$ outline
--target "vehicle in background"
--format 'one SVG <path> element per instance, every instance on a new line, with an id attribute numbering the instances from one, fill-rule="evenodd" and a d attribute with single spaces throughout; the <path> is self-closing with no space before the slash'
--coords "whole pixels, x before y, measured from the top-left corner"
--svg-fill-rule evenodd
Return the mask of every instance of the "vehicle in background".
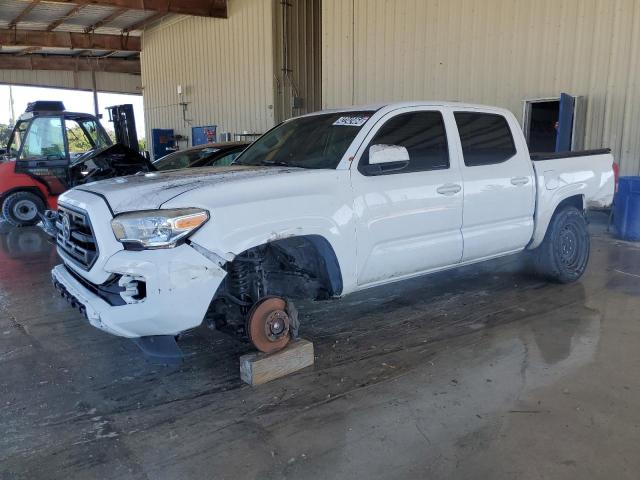
<path id="1" fill-rule="evenodd" d="M 452 103 L 405 102 L 314 113 L 285 121 L 255 141 L 227 168 L 177 170 L 103 181 L 64 193 L 59 202 L 57 244 L 63 263 L 52 270 L 54 286 L 97 327 L 113 334 L 156 345 L 201 324 L 204 319 L 222 330 L 243 331 L 256 348 L 266 353 L 282 349 L 297 331 L 298 317 L 291 301 L 300 298 L 322 300 L 396 281 L 526 251 L 538 273 L 559 283 L 576 282 L 586 270 L 591 245 L 584 212 L 589 208 L 610 206 L 614 191 L 613 157 L 608 150 L 531 155 L 517 120 L 511 112 L 499 108 Z"/>
<path id="2" fill-rule="evenodd" d="M 154 161 L 153 164 L 158 170 L 169 170 L 185 168 L 216 166 L 229 166 L 250 143 L 244 142 L 222 142 L 220 143 L 212 143 L 195 146 L 188 149 L 177 151 L 162 157 Z"/>
<path id="3" fill-rule="evenodd" d="M 57 197 L 69 188 L 88 182 L 153 170 L 151 163 L 140 154 L 121 144 L 113 144 L 97 118 L 90 114 L 65 111 L 62 101 L 37 101 L 29 104 L 24 114 L 19 117 L 9 139 L 5 153 L 0 160 L 0 212 L 9 223 L 18 226 L 31 225 L 37 223 L 41 214 L 47 209 L 57 209 Z"/>

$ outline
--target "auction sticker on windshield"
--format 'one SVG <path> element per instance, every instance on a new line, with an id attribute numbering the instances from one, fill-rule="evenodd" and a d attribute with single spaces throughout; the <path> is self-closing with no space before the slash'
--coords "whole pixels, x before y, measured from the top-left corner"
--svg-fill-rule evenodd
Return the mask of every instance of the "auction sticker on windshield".
<path id="1" fill-rule="evenodd" d="M 335 126 L 354 126 L 359 127 L 363 125 L 369 118 L 369 116 L 342 116 L 336 120 L 333 124 Z"/>

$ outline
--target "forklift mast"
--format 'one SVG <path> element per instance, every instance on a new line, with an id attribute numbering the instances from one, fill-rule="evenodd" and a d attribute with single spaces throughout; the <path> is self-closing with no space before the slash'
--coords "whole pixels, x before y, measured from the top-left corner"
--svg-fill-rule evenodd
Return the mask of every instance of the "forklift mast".
<path id="1" fill-rule="evenodd" d="M 134 115 L 133 106 L 132 104 L 125 104 L 123 105 L 119 105 L 107 107 L 109 115 L 109 121 L 113 123 L 116 139 L 116 143 L 123 144 L 137 152 L 139 152 L 139 147 Z"/>

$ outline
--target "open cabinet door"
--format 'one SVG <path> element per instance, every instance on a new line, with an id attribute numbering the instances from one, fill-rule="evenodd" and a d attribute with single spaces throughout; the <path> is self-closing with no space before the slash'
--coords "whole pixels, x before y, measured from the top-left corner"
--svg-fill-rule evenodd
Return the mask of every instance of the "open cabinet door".
<path id="1" fill-rule="evenodd" d="M 571 150 L 574 151 L 585 150 L 586 117 L 587 109 L 587 97 L 583 96 L 577 96 L 575 99 L 571 145 Z"/>
<path id="2" fill-rule="evenodd" d="M 556 152 L 571 151 L 572 142 L 573 122 L 575 102 L 575 97 L 565 93 L 561 93 L 556 143 Z"/>

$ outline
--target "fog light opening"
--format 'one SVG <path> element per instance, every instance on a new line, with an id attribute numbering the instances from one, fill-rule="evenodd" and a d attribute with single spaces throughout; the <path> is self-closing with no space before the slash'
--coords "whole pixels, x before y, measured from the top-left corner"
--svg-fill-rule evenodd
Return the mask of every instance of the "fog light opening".
<path id="1" fill-rule="evenodd" d="M 147 292 L 146 287 L 146 283 L 143 278 L 129 275 L 124 275 L 118 280 L 118 285 L 123 289 L 120 293 L 120 295 L 127 304 L 134 304 L 142 302 L 146 297 Z"/>

